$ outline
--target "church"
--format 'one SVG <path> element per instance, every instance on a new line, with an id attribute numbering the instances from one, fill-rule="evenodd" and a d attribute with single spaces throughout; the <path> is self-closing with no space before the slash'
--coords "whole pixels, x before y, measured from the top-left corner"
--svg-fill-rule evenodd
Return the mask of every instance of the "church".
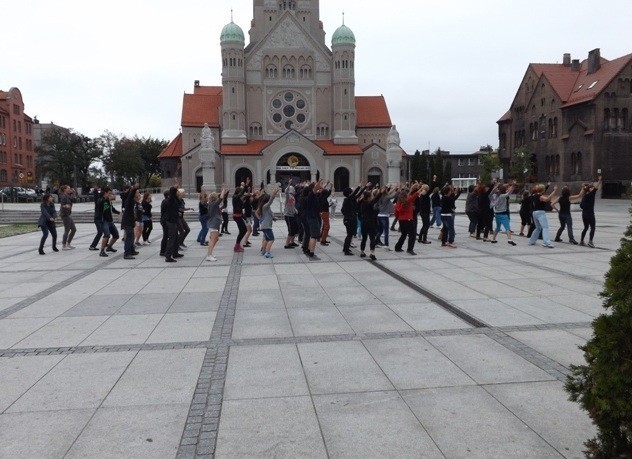
<path id="1" fill-rule="evenodd" d="M 343 23 L 331 36 L 331 47 L 327 46 L 319 11 L 319 0 L 253 0 L 253 17 L 247 45 L 243 29 L 232 21 L 223 28 L 220 35 L 222 67 L 221 86 L 205 86 L 195 80 L 192 93 L 184 93 L 180 132 L 159 156 L 165 187 L 176 177 L 187 191 L 217 189 L 222 183 L 232 188 L 248 178 L 255 184 L 280 183 L 284 186 L 290 180 L 331 180 L 336 190 L 355 185 L 362 179 L 374 183 L 397 183 L 405 179 L 406 155 L 399 145 L 399 135 L 393 125 L 384 96 L 355 96 L 355 56 L 356 40 L 352 30 Z"/>

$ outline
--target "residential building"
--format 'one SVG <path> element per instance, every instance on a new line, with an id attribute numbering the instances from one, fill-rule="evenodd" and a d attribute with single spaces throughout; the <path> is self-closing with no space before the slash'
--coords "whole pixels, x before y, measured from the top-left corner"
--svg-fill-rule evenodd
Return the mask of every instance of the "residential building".
<path id="1" fill-rule="evenodd" d="M 159 156 L 164 179 L 179 175 L 185 188 L 200 190 L 203 174 L 200 156 L 202 128 L 207 124 L 213 134 L 216 157 L 212 159 L 214 183 L 234 186 L 249 177 L 254 183 L 287 183 L 288 179 L 315 180 L 322 178 L 333 182 L 337 191 L 362 179 L 385 184 L 388 177 L 404 180 L 406 171 L 406 154 L 388 157 L 387 137 L 393 125 L 384 96 L 355 96 L 355 55 L 356 39 L 350 28 L 343 24 L 332 35 L 330 49 L 325 42 L 325 31 L 319 18 L 319 0 L 278 1 L 274 0 L 253 0 L 254 15 L 249 33 L 250 41 L 246 46 L 243 30 L 232 21 L 222 29 L 220 36 L 222 63 L 221 86 L 204 86 L 196 79 L 192 94 L 184 93 L 180 133 Z"/>
<path id="2" fill-rule="evenodd" d="M 531 156 L 533 163 L 531 180 L 565 182 L 594 180 L 600 172 L 606 181 L 628 183 L 632 178 L 632 121 L 629 116 L 632 109 L 632 53 L 609 61 L 601 57 L 599 49 L 593 49 L 585 60 L 572 59 L 569 53 L 563 55 L 562 63 L 529 64 L 509 110 L 498 122 L 499 130 L 499 153 L 505 172 L 509 172 L 512 152 L 517 148 L 525 147 Z"/>
<path id="3" fill-rule="evenodd" d="M 14 87 L 7 92 L 0 90 L 0 187 L 13 186 L 31 187 L 35 185 L 35 152 L 32 133 L 32 118 L 23 112 L 25 107 L 21 93 L 18 88 Z"/>

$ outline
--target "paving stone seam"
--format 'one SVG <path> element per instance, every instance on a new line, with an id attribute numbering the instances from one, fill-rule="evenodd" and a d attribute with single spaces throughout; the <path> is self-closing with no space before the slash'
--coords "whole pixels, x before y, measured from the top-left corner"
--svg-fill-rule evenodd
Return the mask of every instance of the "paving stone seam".
<path id="1" fill-rule="evenodd" d="M 196 385 L 196 389 L 189 410 L 176 456 L 178 458 L 190 458 L 207 456 L 214 457 L 222 406 L 224 387 L 228 362 L 229 344 L 232 333 L 243 258 L 243 253 L 234 253 L 225 286 Z"/>
<path id="2" fill-rule="evenodd" d="M 481 333 L 480 329 L 467 328 L 463 329 L 445 329 L 410 331 L 376 333 L 325 335 L 267 338 L 231 339 L 226 343 L 230 347 L 282 344 L 294 344 L 326 342 L 405 338 L 441 336 L 461 336 Z M 64 355 L 86 353 L 104 353 L 138 351 L 159 351 L 166 350 L 211 348 L 214 344 L 209 340 L 207 341 L 194 341 L 159 343 L 109 345 L 80 346 L 40 348 L 22 348 L 0 349 L 0 357 L 32 356 L 47 355 Z M 578 328 L 589 328 L 593 325 L 590 321 L 569 323 L 535 325 L 492 327 L 488 329 L 505 333 L 512 332 L 546 330 L 570 330 Z"/>
<path id="3" fill-rule="evenodd" d="M 77 274 L 36 294 L 31 296 L 0 312 L 0 320 L 4 319 L 15 313 L 52 294 L 59 290 L 72 284 L 104 268 L 103 267 L 113 263 L 123 258 L 121 253 L 121 256 L 115 257 L 111 257 L 106 261 L 99 265 L 80 272 Z"/>

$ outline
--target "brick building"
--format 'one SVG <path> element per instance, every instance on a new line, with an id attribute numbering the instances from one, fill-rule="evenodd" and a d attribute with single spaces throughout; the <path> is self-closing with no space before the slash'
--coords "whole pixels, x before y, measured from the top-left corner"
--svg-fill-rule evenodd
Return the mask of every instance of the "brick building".
<path id="1" fill-rule="evenodd" d="M 533 160 L 532 180 L 566 182 L 592 180 L 601 170 L 605 180 L 617 181 L 627 185 L 632 178 L 632 121 L 629 116 L 632 109 L 632 53 L 610 61 L 602 58 L 598 48 L 589 52 L 587 59 L 581 62 L 577 59 L 572 60 L 570 54 L 564 54 L 562 64 L 529 64 L 509 110 L 498 122 L 499 130 L 499 151 L 505 174 L 509 170 L 512 151 L 520 147 L 526 147 Z"/>
<path id="2" fill-rule="evenodd" d="M 159 156 L 164 179 L 180 175 L 184 188 L 199 189 L 202 182 L 202 166 L 200 158 L 202 128 L 207 123 L 215 140 L 214 183 L 232 186 L 249 177 L 256 183 L 286 182 L 290 178 L 315 180 L 321 178 L 332 180 L 338 190 L 364 179 L 385 184 L 387 176 L 403 180 L 406 169 L 406 154 L 394 159 L 387 156 L 387 138 L 392 124 L 384 96 L 355 96 L 355 35 L 344 23 L 331 35 L 331 48 L 326 44 L 324 27 L 320 20 L 318 0 L 279 1 L 273 0 L 253 0 L 254 17 L 249 31 L 250 43 L 246 44 L 243 30 L 234 21 L 224 27 L 220 35 L 222 62 L 221 86 L 206 86 L 195 80 L 193 94 L 184 94 L 181 122 L 181 132 Z"/>
<path id="3" fill-rule="evenodd" d="M 8 92 L 0 91 L 0 187 L 13 186 L 20 186 L 29 187 L 35 185 L 35 152 L 32 133 L 32 119 L 24 113 L 24 104 L 22 95 L 18 88 L 13 87 Z"/>

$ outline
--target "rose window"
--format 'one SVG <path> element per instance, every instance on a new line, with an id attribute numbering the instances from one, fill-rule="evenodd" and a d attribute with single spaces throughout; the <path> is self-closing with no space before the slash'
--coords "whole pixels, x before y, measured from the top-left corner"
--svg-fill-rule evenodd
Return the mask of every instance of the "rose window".
<path id="1" fill-rule="evenodd" d="M 278 94 L 272 99 L 270 111 L 271 119 L 276 128 L 283 130 L 287 130 L 294 129 L 298 130 L 302 129 L 309 117 L 308 105 L 305 97 L 301 94 L 297 92 L 288 90 Z"/>

